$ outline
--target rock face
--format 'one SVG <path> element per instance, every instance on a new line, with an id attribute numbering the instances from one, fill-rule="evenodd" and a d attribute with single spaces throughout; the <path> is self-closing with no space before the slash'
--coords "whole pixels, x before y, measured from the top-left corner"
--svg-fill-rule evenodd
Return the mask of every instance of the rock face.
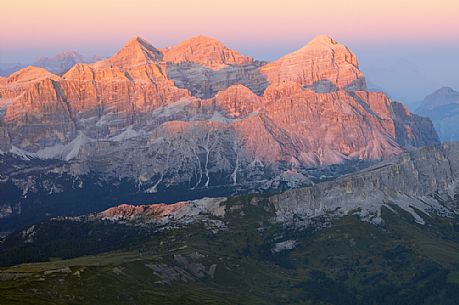
<path id="1" fill-rule="evenodd" d="M 345 46 L 338 43 L 328 36 L 323 35 L 315 38 L 305 46 L 299 50 L 287 55 L 276 61 L 268 64 L 261 68 L 261 72 L 267 75 L 268 79 L 271 84 L 281 84 L 287 82 L 296 82 L 304 88 L 311 88 L 317 91 L 322 92 L 335 91 L 340 89 L 355 90 L 366 90 L 366 85 L 364 75 L 360 72 L 356 56 Z"/>
<path id="2" fill-rule="evenodd" d="M 221 217 L 225 215 L 225 208 L 221 204 L 226 198 L 204 198 L 199 200 L 180 202 L 172 204 L 164 204 L 142 205 L 136 206 L 124 204 L 114 207 L 94 215 L 96 219 L 106 220 L 119 222 L 145 224 L 146 223 L 153 223 L 156 225 L 170 225 L 172 222 L 186 224 L 208 216 Z"/>
<path id="3" fill-rule="evenodd" d="M 176 86 L 189 90 L 192 95 L 201 98 L 208 98 L 213 97 L 220 91 L 224 90 L 232 85 L 241 84 L 249 88 L 254 92 L 261 95 L 268 84 L 266 77 L 259 72 L 259 67 L 265 63 L 256 61 L 250 57 L 241 55 L 239 52 L 229 49 L 220 42 L 214 39 L 203 36 L 198 36 L 187 40 L 173 47 L 164 50 L 164 61 L 168 62 L 167 69 L 167 74 L 169 78 L 173 80 Z"/>
<path id="4" fill-rule="evenodd" d="M 459 213 L 457 199 L 459 192 L 459 143 L 433 146 L 402 154 L 389 161 L 385 161 L 362 171 L 332 181 L 320 183 L 311 187 L 294 189 L 267 198 L 253 197 L 246 204 L 263 206 L 270 211 L 272 207 L 275 215 L 273 221 L 289 227 L 301 227 L 313 225 L 317 222 L 346 215 L 358 215 L 361 219 L 379 225 L 385 221 L 381 216 L 381 209 L 386 208 L 397 214 L 399 209 L 409 213 L 418 224 L 425 224 L 425 217 L 436 215 L 447 217 L 457 216 Z M 243 204 L 235 205 L 233 201 L 229 202 L 224 198 L 217 198 L 178 203 L 170 205 L 157 204 L 140 206 L 122 205 L 94 215 L 89 220 L 100 219 L 142 225 L 152 224 L 158 226 L 174 227 L 179 224 L 186 225 L 196 221 L 215 218 L 222 220 L 220 227 L 225 227 L 225 211 L 243 209 Z M 285 246 L 290 245 L 293 241 L 289 241 Z"/>
<path id="5" fill-rule="evenodd" d="M 432 125 L 432 121 L 428 118 L 419 116 L 415 114 L 411 114 L 409 110 L 401 103 L 397 102 L 393 102 L 393 110 L 396 118 L 397 142 L 408 148 L 411 147 L 419 147 L 424 146 L 435 138 L 435 142 L 440 142 L 436 131 Z"/>
<path id="6" fill-rule="evenodd" d="M 154 47 L 142 38 L 137 36 L 128 41 L 124 47 L 120 50 L 112 57 L 104 61 L 99 62 L 94 66 L 99 67 L 108 67 L 113 68 L 115 67 L 121 70 L 125 70 L 139 66 L 151 64 L 162 60 L 163 55 L 160 50 Z"/>
<path id="7" fill-rule="evenodd" d="M 177 299 L 204 299 L 213 304 L 281 304 L 285 303 L 336 304 L 459 304 L 458 289 L 448 276 L 457 270 L 459 203 L 459 144 L 434 146 L 410 152 L 360 172 L 307 188 L 297 189 L 272 196 L 242 196 L 179 202 L 168 205 L 161 204 L 134 206 L 124 204 L 99 213 L 75 217 L 55 217 L 4 236 L 0 245 L 0 257 L 2 288 L 7 298 L 36 297 L 37 290 L 42 300 L 66 299 L 71 294 L 83 304 L 99 304 L 101 299 L 117 304 L 119 299 L 136 300 L 136 295 L 107 291 L 108 287 L 129 287 L 135 278 L 135 284 L 145 287 L 143 295 L 151 296 L 161 304 L 181 304 Z M 7 290 L 39 281 L 38 289 Z M 94 290 L 94 281 L 104 281 L 104 290 Z M 54 289 L 56 282 L 66 283 L 60 289 Z M 81 203 L 87 202 L 88 197 L 78 197 Z M 238 295 L 235 299 L 228 299 L 231 294 Z M 53 257 L 66 258 L 56 262 Z M 11 211 L 0 209 L 0 214 Z M 181 296 L 177 289 L 186 291 Z M 389 288 L 392 296 L 386 297 Z M 139 298 L 138 305 L 145 301 Z"/>
<path id="8" fill-rule="evenodd" d="M 338 215 L 357 214 L 366 220 L 376 223 L 383 221 L 380 216 L 382 206 L 392 210 L 391 204 L 410 213 L 418 223 L 424 224 L 423 216 L 433 213 L 443 216 L 450 216 L 458 213 L 457 200 L 459 176 L 459 143 L 427 147 L 409 153 L 405 153 L 387 162 L 383 162 L 361 172 L 344 177 L 332 182 L 326 182 L 307 188 L 290 190 L 282 194 L 271 197 L 271 201 L 276 207 L 278 220 L 285 222 L 294 222 L 302 218 L 306 223 L 309 219 L 329 214 Z M 422 211 L 424 215 L 417 211 Z"/>
<path id="9" fill-rule="evenodd" d="M 194 63 L 210 69 L 217 70 L 233 65 L 237 65 L 252 64 L 254 60 L 250 57 L 241 55 L 239 52 L 229 49 L 220 42 L 211 38 L 203 36 L 198 36 L 184 41 L 177 45 L 164 50 L 164 61 L 177 64 L 182 63 Z"/>
<path id="10" fill-rule="evenodd" d="M 443 87 L 426 97 L 419 108 L 416 112 L 431 119 L 442 141 L 455 141 L 459 140 L 459 128 L 457 123 L 459 118 L 459 92 L 447 87 Z"/>
<path id="11" fill-rule="evenodd" d="M 359 70 L 355 55 L 346 47 L 325 36 L 319 36 L 303 48 L 267 65 L 229 49 L 219 42 L 205 37 L 195 37 L 167 50 L 157 49 L 140 37 L 135 37 L 111 58 L 92 64 L 77 64 L 61 77 L 40 68 L 29 67 L 0 80 L 0 148 L 5 152 L 16 153 L 26 158 L 59 159 L 71 162 L 69 175 L 92 172 L 110 179 L 127 179 L 139 185 L 139 191 L 153 193 L 178 185 L 189 189 L 267 181 L 288 175 L 297 181 L 308 180 L 303 170 L 315 166 L 323 166 L 356 159 L 377 160 L 394 156 L 410 148 L 437 143 L 438 139 L 429 121 L 409 113 L 402 105 L 393 102 L 382 93 L 366 91 L 365 78 Z"/>

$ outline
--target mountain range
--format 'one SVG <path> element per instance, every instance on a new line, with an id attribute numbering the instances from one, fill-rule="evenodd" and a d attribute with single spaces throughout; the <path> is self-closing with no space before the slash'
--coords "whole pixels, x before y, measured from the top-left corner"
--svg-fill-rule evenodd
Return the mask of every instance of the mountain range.
<path id="1" fill-rule="evenodd" d="M 261 62 L 230 49 L 217 40 L 203 36 L 197 36 L 165 49 L 156 48 L 140 37 L 133 38 L 112 57 L 90 64 L 78 63 L 61 76 L 40 68 L 30 66 L 0 80 L 0 149 L 4 159 L 19 165 L 13 167 L 5 161 L 2 184 L 10 187 L 15 195 L 0 200 L 1 217 L 11 217 L 29 209 L 31 215 L 37 215 L 31 202 L 34 194 L 67 194 L 75 189 L 84 190 L 90 185 L 124 185 L 130 193 L 157 196 L 176 189 L 186 192 L 211 192 L 212 188 L 231 190 L 270 191 L 307 185 L 324 176 L 334 164 L 350 166 L 363 160 L 374 161 L 392 157 L 414 148 L 438 143 L 439 139 L 430 120 L 411 113 L 403 104 L 391 101 L 383 92 L 368 92 L 364 75 L 360 70 L 356 56 L 345 46 L 326 36 L 318 36 L 300 49 L 272 62 Z M 102 200 L 94 199 L 94 210 L 113 205 L 125 195 L 99 205 Z M 52 211 L 44 209 L 44 215 Z"/>
<path id="2" fill-rule="evenodd" d="M 0 80 L 0 305 L 34 304 L 211 304 L 408 305 L 455 304 L 459 303 L 459 143 L 439 142 L 453 133 L 457 92 L 445 87 L 427 97 L 416 115 L 367 83 L 356 56 L 348 47 L 323 34 L 299 49 L 272 62 L 258 61 L 206 36 L 193 37 L 171 47 L 159 49 L 140 37 L 131 38 L 114 56 L 86 64 L 75 54 L 41 61 L 42 65 L 67 70 L 61 73 L 30 65 Z"/>

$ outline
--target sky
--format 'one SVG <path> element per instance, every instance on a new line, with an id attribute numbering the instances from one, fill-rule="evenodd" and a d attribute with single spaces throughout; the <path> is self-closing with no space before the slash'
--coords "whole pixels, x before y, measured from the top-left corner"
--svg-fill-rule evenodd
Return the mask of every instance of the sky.
<path id="1" fill-rule="evenodd" d="M 432 91 L 447 84 L 459 90 L 459 0 L 345 0 L 279 0 L 228 0 L 224 1 L 206 0 L 82 0 L 75 1 L 49 0 L 0 0 L 2 14 L 0 36 L 0 65 L 15 62 L 31 63 L 39 56 L 48 56 L 62 51 L 76 50 L 85 55 L 111 55 L 133 36 L 141 36 L 157 47 L 169 46 L 189 37 L 201 34 L 213 37 L 246 55 L 265 60 L 273 60 L 304 45 L 316 35 L 326 34 L 350 47 L 358 57 L 363 71 L 372 84 L 385 90 L 394 98 L 411 103 L 419 100 Z"/>

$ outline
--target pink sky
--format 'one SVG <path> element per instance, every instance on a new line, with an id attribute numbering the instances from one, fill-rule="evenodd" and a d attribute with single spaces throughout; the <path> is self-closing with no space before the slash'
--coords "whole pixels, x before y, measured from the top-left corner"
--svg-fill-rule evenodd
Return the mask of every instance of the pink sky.
<path id="1" fill-rule="evenodd" d="M 51 0 L 12 0 L 2 2 L 2 29 L 0 33 L 0 55 L 6 57 L 31 48 L 36 50 L 57 49 L 100 49 L 116 47 L 138 33 L 154 44 L 162 46 L 174 43 L 184 38 L 199 34 L 208 34 L 231 44 L 241 45 L 245 44 L 249 47 L 255 43 L 265 45 L 297 41 L 306 41 L 317 34 L 326 33 L 340 40 L 356 42 L 380 43 L 384 41 L 422 41 L 439 42 L 458 37 L 459 27 L 459 0 L 390 0 L 380 1 L 358 0 L 334 1 L 282 0 L 278 1 L 264 0 L 234 0 L 226 1 L 204 0 L 84 0 L 73 1 Z"/>

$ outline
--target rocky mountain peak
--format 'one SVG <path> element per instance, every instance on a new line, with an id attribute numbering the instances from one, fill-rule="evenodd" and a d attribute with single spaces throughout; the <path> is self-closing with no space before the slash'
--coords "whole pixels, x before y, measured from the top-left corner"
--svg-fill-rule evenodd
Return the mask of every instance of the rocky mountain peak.
<path id="1" fill-rule="evenodd" d="M 327 35 L 318 35 L 309 42 L 308 45 L 326 45 L 330 46 L 338 44 L 334 39 Z"/>
<path id="2" fill-rule="evenodd" d="M 94 73 L 90 65 L 86 64 L 76 64 L 62 76 L 66 80 L 92 80 L 94 77 Z"/>
<path id="3" fill-rule="evenodd" d="M 426 96 L 419 107 L 416 112 L 427 117 L 431 118 L 438 133 L 442 141 L 455 141 L 459 140 L 459 128 L 457 123 L 459 116 L 459 92 L 449 87 L 443 87 Z"/>
<path id="4" fill-rule="evenodd" d="M 430 110 L 437 107 L 454 103 L 459 103 L 459 92 L 449 87 L 445 86 L 437 90 L 431 94 L 425 97 L 420 108 L 420 111 Z"/>
<path id="5" fill-rule="evenodd" d="M 438 93 L 449 93 L 458 92 L 456 91 L 450 87 L 446 86 L 442 87 L 435 92 Z"/>
<path id="6" fill-rule="evenodd" d="M 16 72 L 9 76 L 8 81 L 10 83 L 21 83 L 39 80 L 47 78 L 57 79 L 59 78 L 58 76 L 53 74 L 45 69 L 33 66 L 29 66 L 27 67 L 22 69 Z"/>
<path id="7" fill-rule="evenodd" d="M 300 84 L 306 89 L 312 89 L 318 92 L 326 92 L 335 91 L 341 89 L 353 91 L 356 90 L 366 90 L 366 84 L 364 74 L 360 71 L 356 56 L 344 45 L 325 35 L 319 35 L 299 50 L 293 52 L 261 68 L 261 70 L 267 77 L 271 84 L 278 84 L 292 81 Z"/>
<path id="8" fill-rule="evenodd" d="M 182 42 L 177 45 L 167 49 L 164 52 L 164 60 L 173 63 L 183 63 L 185 62 L 198 64 L 214 70 L 218 70 L 230 65 L 239 65 L 252 63 L 253 59 L 250 57 L 241 55 L 240 53 L 225 46 L 224 44 L 217 40 L 206 36 L 201 35 L 193 37 Z"/>
<path id="9" fill-rule="evenodd" d="M 144 39 L 138 36 L 136 36 L 128 41 L 114 56 L 105 61 L 99 62 L 99 65 L 104 65 L 115 66 L 119 68 L 124 69 L 135 66 L 148 64 L 162 60 L 162 55 L 161 51 L 153 46 Z"/>
<path id="10" fill-rule="evenodd" d="M 450 87 L 446 86 L 437 90 L 431 94 L 426 97 L 427 100 L 435 98 L 446 98 L 454 100 L 459 100 L 459 92 Z"/>
<path id="11" fill-rule="evenodd" d="M 295 52 L 301 53 L 308 57 L 313 56 L 317 56 L 317 53 L 323 52 L 328 53 L 335 53 L 335 55 L 338 55 L 338 59 L 337 64 L 342 64 L 346 63 L 354 65 L 358 70 L 359 66 L 356 55 L 346 46 L 338 42 L 331 37 L 326 35 L 319 35 L 314 38 L 310 41 L 303 47 Z M 344 58 L 339 58 L 343 54 Z M 341 63 L 340 59 L 344 59 Z"/>
<path id="12" fill-rule="evenodd" d="M 211 37 L 203 35 L 198 35 L 187 39 L 181 42 L 180 45 L 185 45 L 196 46 L 200 44 L 209 44 L 214 45 L 220 47 L 224 47 L 223 43 Z"/>
<path id="13" fill-rule="evenodd" d="M 124 47 L 135 47 L 139 46 L 142 47 L 147 48 L 151 47 L 151 44 L 146 40 L 140 36 L 137 35 L 132 38 L 126 43 Z"/>

